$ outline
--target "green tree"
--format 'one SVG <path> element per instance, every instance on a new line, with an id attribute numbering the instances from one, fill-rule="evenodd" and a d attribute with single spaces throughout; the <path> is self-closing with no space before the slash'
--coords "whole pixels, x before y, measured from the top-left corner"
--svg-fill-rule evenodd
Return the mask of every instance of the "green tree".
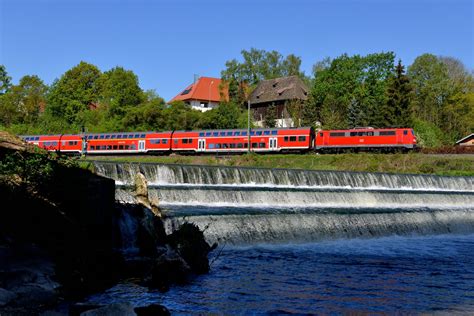
<path id="1" fill-rule="evenodd" d="M 326 59 L 314 66 L 314 78 L 308 101 L 305 110 L 305 124 L 314 125 L 318 121 L 322 123 L 325 128 L 332 127 L 338 127 L 345 128 L 352 124 L 360 124 L 378 126 L 385 126 L 387 117 L 386 98 L 385 92 L 387 79 L 393 71 L 394 65 L 394 55 L 391 51 L 387 53 L 372 54 L 365 56 L 350 56 L 344 54 L 331 61 Z"/>
<path id="2" fill-rule="evenodd" d="M 412 88 L 409 78 L 405 75 L 403 66 L 400 59 L 395 71 L 395 75 L 390 77 L 388 81 L 386 93 L 387 95 L 387 106 L 393 114 L 391 118 L 392 118 L 388 125 L 393 125 L 403 127 L 409 127 L 412 125 L 411 118 L 411 110 Z"/>
<path id="3" fill-rule="evenodd" d="M 276 126 L 277 113 L 277 109 L 274 103 L 272 105 L 268 107 L 264 120 L 264 123 L 265 127 L 272 128 Z"/>
<path id="4" fill-rule="evenodd" d="M 136 106 L 145 101 L 145 95 L 143 91 L 139 86 L 138 77 L 131 71 L 120 67 L 116 67 L 103 73 L 97 81 L 97 85 L 99 88 L 100 93 L 98 99 L 100 103 L 108 107 L 110 115 L 123 117 L 126 111 L 127 107 L 131 107 Z"/>
<path id="5" fill-rule="evenodd" d="M 53 117 L 64 117 L 70 123 L 78 122 L 78 114 L 83 111 L 87 111 L 90 104 L 99 102 L 100 90 L 97 82 L 101 75 L 100 70 L 94 65 L 81 61 L 78 65 L 67 71 L 60 79 L 55 81 L 51 87 L 47 100 L 48 105 L 47 110 L 51 113 Z"/>
<path id="6" fill-rule="evenodd" d="M 6 68 L 4 65 L 0 65 L 0 96 L 8 92 L 11 86 L 11 77 L 9 77 L 7 73 Z"/>
<path id="7" fill-rule="evenodd" d="M 453 92 L 453 87 L 450 83 L 447 67 L 436 56 L 429 54 L 423 54 L 415 59 L 414 63 L 409 67 L 407 73 L 413 85 L 414 90 L 413 109 L 415 117 L 434 124 L 440 127 L 442 116 L 441 118 L 442 108 L 446 105 L 447 101 Z"/>

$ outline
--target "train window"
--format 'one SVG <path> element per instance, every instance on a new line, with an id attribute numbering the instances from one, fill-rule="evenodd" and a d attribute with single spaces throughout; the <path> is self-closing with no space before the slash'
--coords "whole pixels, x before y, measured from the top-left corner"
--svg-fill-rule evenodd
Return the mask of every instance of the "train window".
<path id="1" fill-rule="evenodd" d="M 403 133 L 404 135 L 408 135 L 408 131 L 406 130 L 404 130 Z"/>
<path id="2" fill-rule="evenodd" d="M 248 143 L 244 143 L 244 148 L 248 148 Z"/>
<path id="3" fill-rule="evenodd" d="M 117 150 L 118 146 L 117 145 L 113 145 L 113 150 Z"/>
<path id="4" fill-rule="evenodd" d="M 270 135 L 270 131 L 264 131 L 264 135 Z"/>
<path id="5" fill-rule="evenodd" d="M 106 149 L 109 150 L 113 149 L 112 148 L 112 146 L 111 145 L 107 145 Z"/>
<path id="6" fill-rule="evenodd" d="M 106 139 L 110 139 L 110 135 L 106 135 L 105 138 Z"/>
<path id="7" fill-rule="evenodd" d="M 395 135 L 395 131 L 380 131 L 379 134 L 381 136 L 393 136 Z"/>
<path id="8" fill-rule="evenodd" d="M 277 135 L 278 131 L 277 133 L 277 130 L 272 130 L 271 133 L 271 135 Z"/>
<path id="9" fill-rule="evenodd" d="M 225 143 L 223 145 L 222 143 L 222 148 L 229 148 L 229 145 Z"/>
<path id="10" fill-rule="evenodd" d="M 255 134 L 254 130 L 253 132 L 252 130 L 250 133 L 251 136 L 254 136 Z"/>
<path id="11" fill-rule="evenodd" d="M 256 134 L 257 136 L 261 136 L 262 135 L 262 131 L 257 131 Z"/>
<path id="12" fill-rule="evenodd" d="M 236 148 L 236 144 L 232 143 L 230 144 L 230 148 Z"/>
<path id="13" fill-rule="evenodd" d="M 292 142 L 296 141 L 296 136 L 290 136 L 290 142 Z"/>
<path id="14" fill-rule="evenodd" d="M 68 144 L 70 146 L 74 145 L 74 142 L 73 141 L 69 141 Z M 64 141 L 63 144 L 64 146 Z"/>
<path id="15" fill-rule="evenodd" d="M 285 142 L 288 142 L 289 141 L 289 137 L 287 136 L 285 136 L 284 139 Z"/>
<path id="16" fill-rule="evenodd" d="M 226 132 L 220 132 L 220 136 L 225 136 L 226 134 Z"/>
<path id="17" fill-rule="evenodd" d="M 124 149 L 128 150 L 129 149 L 129 145 L 124 145 Z"/>
<path id="18" fill-rule="evenodd" d="M 135 138 L 139 138 L 140 136 L 140 134 L 135 134 L 134 136 Z"/>
<path id="19" fill-rule="evenodd" d="M 234 131 L 234 136 L 240 136 L 240 131 L 236 131 L 235 133 Z"/>
<path id="20" fill-rule="evenodd" d="M 128 135 L 129 140 L 130 139 L 135 137 L 133 136 L 135 135 L 132 134 Z"/>
<path id="21" fill-rule="evenodd" d="M 115 138 L 120 139 L 122 138 L 122 135 L 116 135 L 118 136 Z"/>
<path id="22" fill-rule="evenodd" d="M 95 146 L 91 145 L 90 148 L 90 150 L 95 150 Z"/>
<path id="23" fill-rule="evenodd" d="M 188 139 L 188 143 L 191 144 L 193 143 L 193 139 L 189 138 L 191 139 Z"/>
<path id="24" fill-rule="evenodd" d="M 214 149 L 215 145 L 213 144 L 209 144 L 208 147 L 210 149 Z"/>
<path id="25" fill-rule="evenodd" d="M 100 137 L 98 135 L 94 135 L 94 139 L 98 139 Z"/>
<path id="26" fill-rule="evenodd" d="M 215 144 L 215 148 L 218 149 L 222 148 L 221 147 L 221 144 Z"/>
<path id="27" fill-rule="evenodd" d="M 208 136 L 206 137 L 211 136 L 211 132 L 206 132 L 206 134 L 204 135 Z"/>
<path id="28" fill-rule="evenodd" d="M 33 140 L 38 141 L 39 139 L 39 137 L 35 137 L 35 139 Z"/>
<path id="29" fill-rule="evenodd" d="M 258 147 L 258 143 L 252 143 L 252 148 L 257 148 Z"/>
<path id="30" fill-rule="evenodd" d="M 357 136 L 358 133 L 356 132 L 350 132 L 350 136 L 353 137 L 353 136 Z"/>
<path id="31" fill-rule="evenodd" d="M 101 135 L 100 134 L 99 139 L 104 139 L 105 135 Z"/>
<path id="32" fill-rule="evenodd" d="M 130 149 L 135 150 L 136 150 L 136 145 L 134 144 L 133 143 L 130 147 Z"/>
<path id="33" fill-rule="evenodd" d="M 111 135 L 111 139 L 116 139 L 117 135 Z"/>
<path id="34" fill-rule="evenodd" d="M 306 141 L 306 136 L 299 136 L 298 139 L 298 141 Z"/>
<path id="35" fill-rule="evenodd" d="M 263 142 L 259 143 L 259 148 L 265 148 L 265 144 L 266 143 Z"/>
<path id="36" fill-rule="evenodd" d="M 345 132 L 333 132 L 329 134 L 331 135 L 329 136 L 334 137 L 343 137 L 345 136 Z"/>
<path id="37" fill-rule="evenodd" d="M 182 143 L 185 144 L 189 143 L 188 142 L 188 139 L 182 139 Z"/>
<path id="38" fill-rule="evenodd" d="M 323 137 L 323 133 L 322 132 L 318 134 L 320 135 L 318 136 Z"/>
<path id="39" fill-rule="evenodd" d="M 162 143 L 165 144 L 169 143 L 168 142 L 168 140 L 167 139 L 163 139 Z"/>
<path id="40" fill-rule="evenodd" d="M 141 134 L 140 136 L 141 138 L 145 138 L 146 136 L 146 134 Z"/>
<path id="41" fill-rule="evenodd" d="M 199 135 L 199 137 L 204 137 L 205 132 L 204 134 L 204 132 L 200 132 Z"/>
<path id="42" fill-rule="evenodd" d="M 178 139 L 175 139 L 174 142 L 175 145 L 178 144 Z"/>
<path id="43" fill-rule="evenodd" d="M 119 150 L 122 150 L 124 146 L 123 145 L 119 145 Z"/>
<path id="44" fill-rule="evenodd" d="M 368 133 L 367 131 L 367 136 L 374 136 L 374 132 L 373 131 L 369 131 Z"/>
<path id="45" fill-rule="evenodd" d="M 233 134 L 233 132 L 231 131 L 229 132 L 227 132 L 226 135 L 228 136 L 232 136 Z"/>
<path id="46" fill-rule="evenodd" d="M 245 131 L 243 131 L 241 135 L 243 136 L 247 136 L 247 132 Z"/>
<path id="47" fill-rule="evenodd" d="M 213 136 L 218 136 L 218 132 L 213 132 Z"/>
<path id="48" fill-rule="evenodd" d="M 237 148 L 243 148 L 243 144 L 242 143 L 238 143 L 237 146 Z"/>

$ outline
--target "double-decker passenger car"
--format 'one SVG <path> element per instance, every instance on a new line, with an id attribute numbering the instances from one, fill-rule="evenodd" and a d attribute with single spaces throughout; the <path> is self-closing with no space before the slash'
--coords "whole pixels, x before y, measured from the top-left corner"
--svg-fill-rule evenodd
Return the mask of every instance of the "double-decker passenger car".
<path id="1" fill-rule="evenodd" d="M 416 138 L 413 129 L 409 128 L 377 129 L 368 127 L 366 128 L 360 128 L 345 130 L 321 130 L 317 132 L 316 139 L 315 150 L 324 151 L 337 151 L 346 149 L 365 150 L 381 149 L 382 150 L 407 149 L 412 149 L 416 147 Z"/>
<path id="2" fill-rule="evenodd" d="M 311 128 L 259 128 L 250 130 L 250 139 L 248 129 L 205 130 L 195 131 L 174 131 L 172 137 L 172 151 L 186 153 L 194 152 L 203 153 L 240 153 L 249 151 L 249 143 L 251 151 L 260 153 L 271 152 L 300 151 L 306 151 L 312 149 L 313 133 Z"/>

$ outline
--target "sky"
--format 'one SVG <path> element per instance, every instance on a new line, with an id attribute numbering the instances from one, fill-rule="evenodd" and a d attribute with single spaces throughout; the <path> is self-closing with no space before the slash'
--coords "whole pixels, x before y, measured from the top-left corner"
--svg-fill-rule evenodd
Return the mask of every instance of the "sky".
<path id="1" fill-rule="evenodd" d="M 408 66 L 418 55 L 428 53 L 459 58 L 470 70 L 474 69 L 474 0 L 349 0 L 286 0 L 202 0 L 0 0 L 0 61 L 16 84 L 23 75 L 37 75 L 49 84 L 81 61 L 89 62 L 106 71 L 116 66 L 121 66 L 136 73 L 144 90 L 153 89 L 167 101 L 193 82 L 194 75 L 220 77 L 226 61 L 234 58 L 241 60 L 241 50 L 253 48 L 277 51 L 284 55 L 294 54 L 302 58 L 302 70 L 310 76 L 314 64 L 326 57 L 334 58 L 344 53 L 351 55 L 392 51 Z"/>

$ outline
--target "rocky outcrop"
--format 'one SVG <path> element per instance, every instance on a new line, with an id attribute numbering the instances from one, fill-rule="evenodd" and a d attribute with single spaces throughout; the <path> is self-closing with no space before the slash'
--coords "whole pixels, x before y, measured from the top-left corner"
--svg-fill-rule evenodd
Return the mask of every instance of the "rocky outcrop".
<path id="1" fill-rule="evenodd" d="M 161 219 L 162 215 L 161 211 L 159 208 L 159 201 L 150 200 L 148 193 L 148 184 L 145 176 L 141 173 L 137 173 L 134 180 L 135 186 L 135 196 L 137 203 L 152 211 L 152 212 Z"/>

